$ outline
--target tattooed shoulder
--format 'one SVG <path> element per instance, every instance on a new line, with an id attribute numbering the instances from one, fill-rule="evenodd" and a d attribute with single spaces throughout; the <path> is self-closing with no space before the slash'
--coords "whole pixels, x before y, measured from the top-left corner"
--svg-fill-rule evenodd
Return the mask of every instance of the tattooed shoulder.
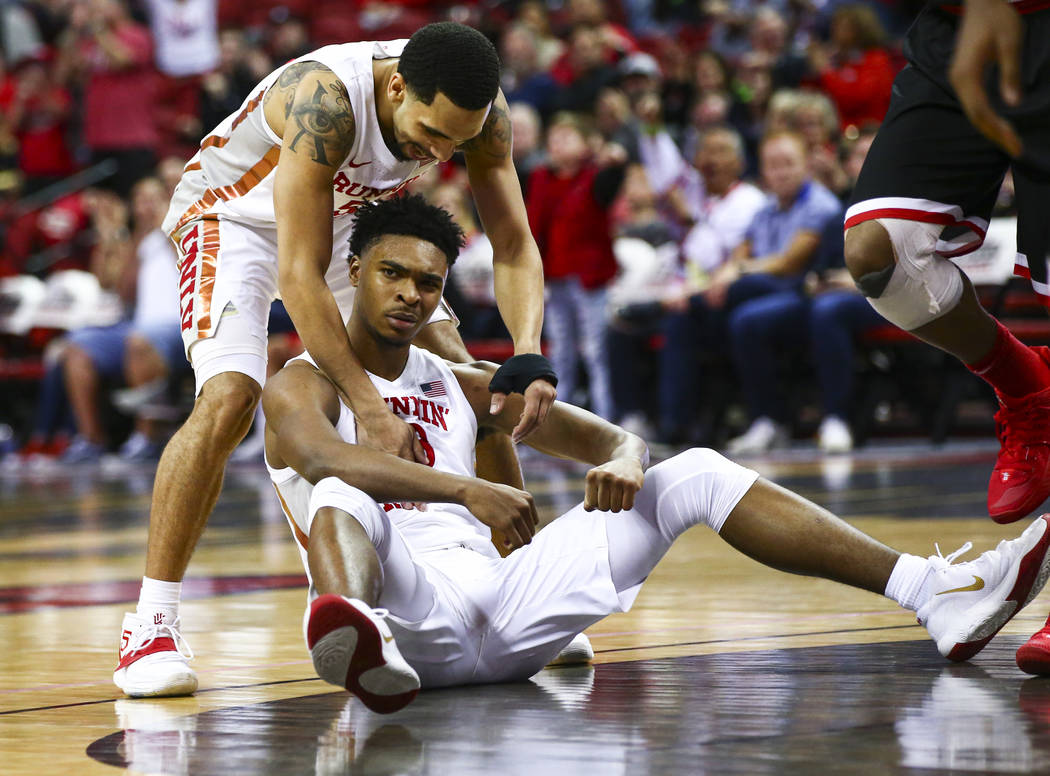
<path id="1" fill-rule="evenodd" d="M 285 141 L 289 150 L 296 151 L 301 145 L 304 151 L 309 152 L 313 161 L 326 166 L 337 166 L 347 157 L 353 144 L 356 127 L 348 93 L 345 86 L 331 71 L 306 78 L 297 86 L 286 108 Z"/>
<path id="2" fill-rule="evenodd" d="M 494 158 L 501 159 L 510 156 L 512 148 L 512 129 L 507 104 L 503 99 L 494 102 L 480 134 L 463 144 L 463 150 L 468 153 L 479 152 Z"/>

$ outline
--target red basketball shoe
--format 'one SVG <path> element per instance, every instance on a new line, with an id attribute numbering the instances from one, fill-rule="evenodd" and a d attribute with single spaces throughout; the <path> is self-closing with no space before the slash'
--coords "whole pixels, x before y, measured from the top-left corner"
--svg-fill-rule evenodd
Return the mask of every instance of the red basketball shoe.
<path id="1" fill-rule="evenodd" d="M 325 593 L 317 598 L 311 606 L 307 627 L 307 639 L 314 667 L 320 677 L 330 683 L 348 689 L 371 710 L 378 713 L 391 713 L 404 707 L 414 699 L 420 687 L 419 676 L 400 654 L 385 618 L 385 610 L 371 608 L 362 601 Z"/>
<path id="2" fill-rule="evenodd" d="M 990 479 L 987 502 L 989 515 L 997 523 L 1013 522 L 1035 511 L 1050 495 L 1050 387 L 1041 391 L 1019 399 L 1010 398 L 997 393 L 1001 406 L 995 416 L 1001 448 Z M 1044 359 L 1050 361 L 1050 349 L 1042 347 L 1036 349 Z"/>
<path id="3" fill-rule="evenodd" d="M 1026 643 L 1019 648 L 1016 654 L 1016 661 L 1019 668 L 1026 673 L 1037 675 L 1050 675 L 1050 618 L 1048 618 L 1047 624 L 1030 638 Z"/>

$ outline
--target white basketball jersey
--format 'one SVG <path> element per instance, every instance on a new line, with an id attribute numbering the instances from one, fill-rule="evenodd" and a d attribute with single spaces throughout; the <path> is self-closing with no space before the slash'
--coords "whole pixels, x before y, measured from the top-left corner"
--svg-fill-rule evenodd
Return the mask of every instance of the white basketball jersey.
<path id="1" fill-rule="evenodd" d="M 428 456 L 430 466 L 440 471 L 468 477 L 475 476 L 474 461 L 477 421 L 472 408 L 449 366 L 439 357 L 413 346 L 405 369 L 395 381 L 388 381 L 368 372 L 370 379 L 393 412 L 414 428 Z M 418 552 L 461 545 L 498 558 L 491 540 L 491 529 L 479 521 L 462 505 L 447 503 L 430 503 L 423 512 L 397 502 L 381 504 L 412 549 Z M 275 469 L 266 464 L 287 515 L 301 544 L 308 531 L 309 519 L 308 510 L 312 485 L 290 468 Z M 356 443 L 356 420 L 349 406 L 341 402 L 337 430 L 341 437 L 349 443 Z M 305 353 L 298 358 L 316 366 L 314 361 Z"/>
<path id="2" fill-rule="evenodd" d="M 360 42 L 326 46 L 309 53 L 275 70 L 254 88 L 237 113 L 229 115 L 201 144 L 200 149 L 187 165 L 174 194 L 162 227 L 168 235 L 194 218 L 221 218 L 259 229 L 277 229 L 273 201 L 273 185 L 282 142 L 267 123 L 262 106 L 266 93 L 287 67 L 296 62 L 316 61 L 331 69 L 346 87 L 356 126 L 353 146 L 333 179 L 334 217 L 333 265 L 329 274 L 345 275 L 346 241 L 350 233 L 350 216 L 363 203 L 392 195 L 437 163 L 397 160 L 384 142 L 377 117 L 372 60 L 399 57 L 408 39 L 383 42 Z"/>

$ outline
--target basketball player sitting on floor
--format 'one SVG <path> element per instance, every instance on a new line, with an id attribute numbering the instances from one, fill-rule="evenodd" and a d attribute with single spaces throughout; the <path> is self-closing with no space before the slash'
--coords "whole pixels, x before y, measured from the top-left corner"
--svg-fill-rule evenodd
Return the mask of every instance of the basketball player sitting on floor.
<path id="1" fill-rule="evenodd" d="M 575 635 L 611 613 L 628 610 L 641 585 L 677 537 L 694 525 L 707 524 L 734 548 L 774 568 L 831 579 L 887 596 L 918 615 L 944 656 L 957 661 L 972 657 L 1040 590 L 1050 572 L 1050 518 L 1037 518 L 1022 535 L 969 562 L 950 565 L 956 554 L 926 558 L 895 552 L 811 503 L 707 449 L 691 449 L 646 470 L 647 448 L 643 440 L 585 411 L 560 402 L 527 442 L 541 452 L 590 463 L 584 501 L 536 534 L 537 514 L 529 493 L 474 477 L 475 436 L 487 427 L 509 432 L 523 399 L 515 394 L 510 412 L 489 415 L 492 363 L 453 364 L 410 344 L 440 301 L 447 272 L 461 245 L 462 233 L 447 213 L 415 195 L 372 204 L 359 210 L 350 244 L 350 278 L 357 291 L 347 331 L 354 350 L 387 403 L 413 426 L 428 456 L 428 466 L 355 444 L 356 420 L 331 383 L 306 354 L 291 362 L 265 387 L 266 453 L 271 476 L 298 541 L 310 581 L 306 636 L 316 671 L 326 681 L 350 690 L 375 712 L 393 712 L 411 701 L 419 688 L 525 679 L 543 668 Z M 516 550 L 502 559 L 490 540 L 494 531 Z"/>

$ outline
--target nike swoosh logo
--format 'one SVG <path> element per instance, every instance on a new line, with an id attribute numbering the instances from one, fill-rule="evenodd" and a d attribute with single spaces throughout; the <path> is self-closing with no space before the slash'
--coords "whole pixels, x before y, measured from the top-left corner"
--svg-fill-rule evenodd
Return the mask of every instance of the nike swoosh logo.
<path id="1" fill-rule="evenodd" d="M 392 636 L 389 637 L 383 636 L 383 641 L 387 643 L 390 643 L 394 641 L 394 637 Z M 983 587 L 983 583 L 982 581 L 982 585 Z"/>
<path id="2" fill-rule="evenodd" d="M 974 574 L 974 582 L 970 585 L 953 589 L 943 591 L 936 594 L 937 595 L 941 595 L 960 592 L 975 591 L 983 589 L 985 586 L 985 581 L 980 577 Z"/>

